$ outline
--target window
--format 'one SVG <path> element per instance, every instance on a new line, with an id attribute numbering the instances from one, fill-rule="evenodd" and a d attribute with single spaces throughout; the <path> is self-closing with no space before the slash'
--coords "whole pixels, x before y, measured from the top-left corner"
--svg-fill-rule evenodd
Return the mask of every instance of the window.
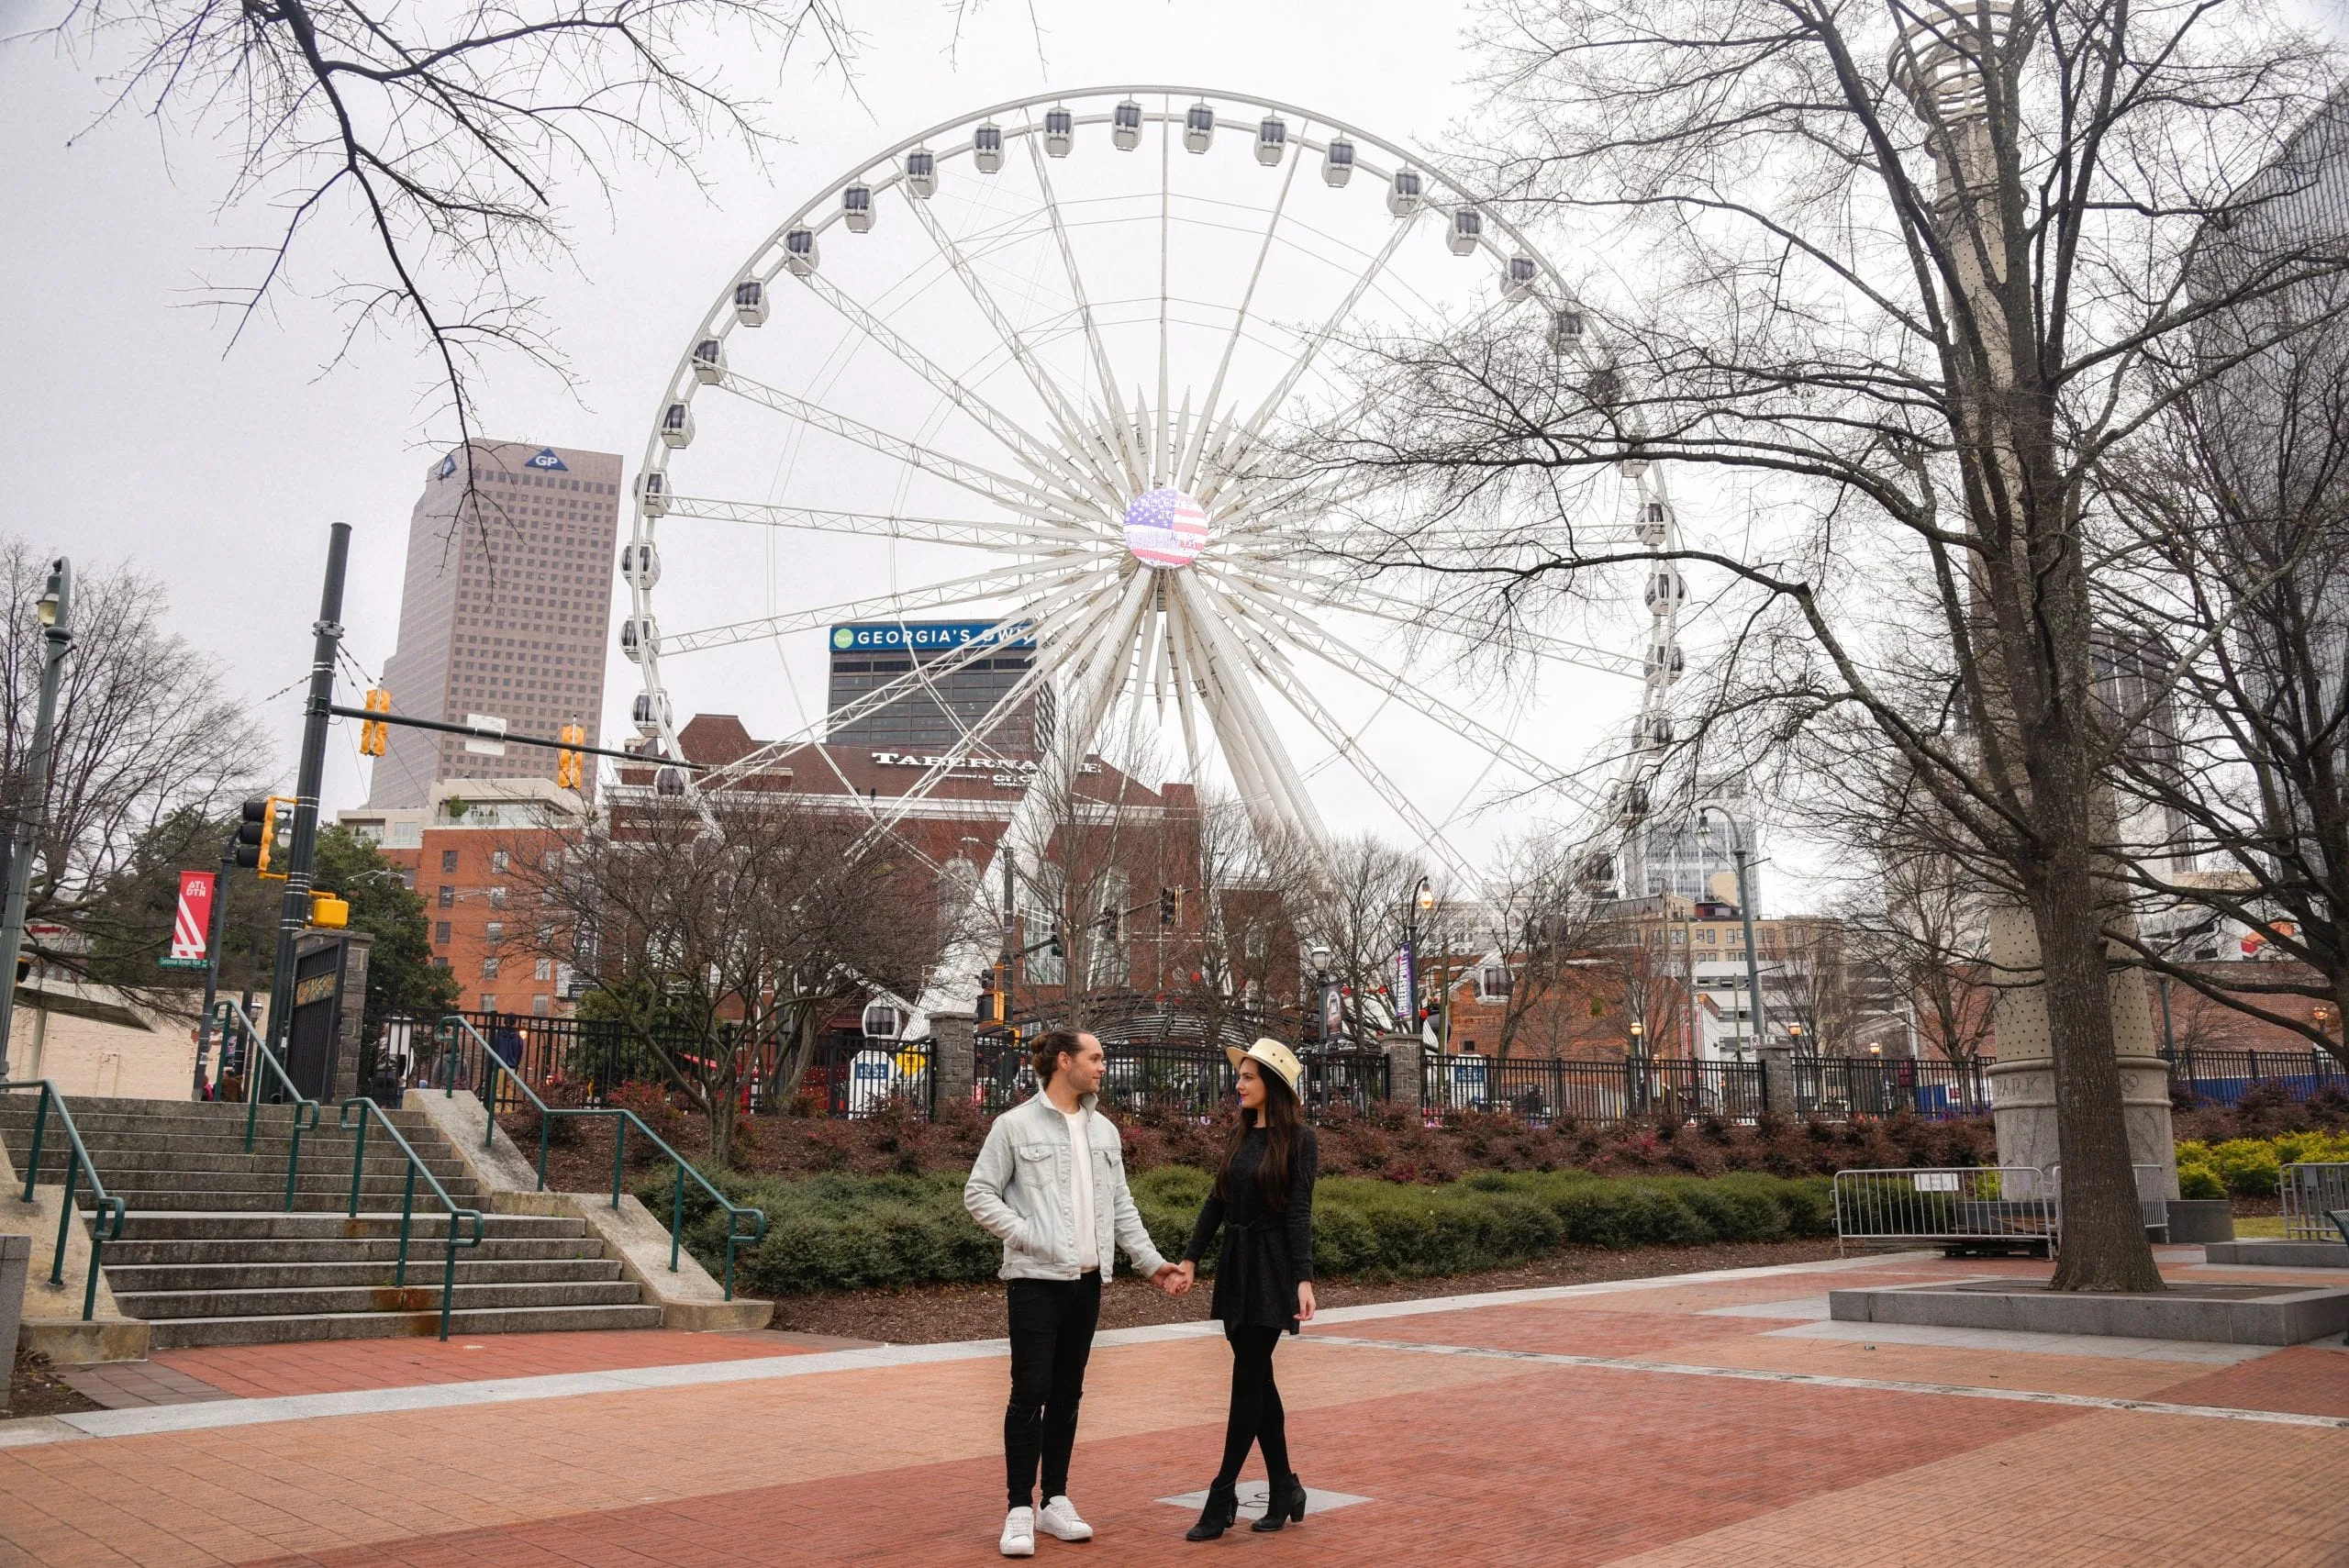
<path id="1" fill-rule="evenodd" d="M 540 957 L 536 960 L 534 973 L 534 978 L 541 981 L 550 980 L 552 976 L 552 960 L 547 957 Z"/>
<path id="2" fill-rule="evenodd" d="M 1509 995 L 1514 977 L 1506 964 L 1488 964 L 1480 966 L 1477 977 L 1477 989 L 1481 1000 L 1495 1000 Z"/>
<path id="3" fill-rule="evenodd" d="M 551 1013 L 551 999 L 549 995 L 541 994 L 533 996 L 532 1005 L 533 1016 L 545 1017 Z"/>
<path id="4" fill-rule="evenodd" d="M 491 908 L 501 909 L 506 906 L 507 890 L 504 885 L 494 885 L 488 891 L 487 904 Z"/>
<path id="5" fill-rule="evenodd" d="M 494 873 L 505 873 L 508 868 L 508 857 L 506 851 L 494 851 L 491 857 L 491 869 Z"/>
<path id="6" fill-rule="evenodd" d="M 495 1012 L 497 1007 L 497 998 L 495 994 L 482 993 L 479 998 L 479 1009 L 485 1012 Z"/>
<path id="7" fill-rule="evenodd" d="M 482 960 L 482 977 L 485 979 L 495 979 L 498 975 L 500 959 L 495 955 L 488 955 Z M 484 1005 L 486 1009 L 493 1006 L 485 997 Z"/>
<path id="8" fill-rule="evenodd" d="M 493 943 L 502 941 L 504 937 L 504 923 L 493 921 L 486 924 L 484 929 L 484 940 Z"/>
<path id="9" fill-rule="evenodd" d="M 443 884 L 438 887 L 437 903 L 439 907 L 449 908 L 453 906 L 455 893 L 454 885 Z"/>
<path id="10" fill-rule="evenodd" d="M 459 852 L 454 850 L 445 850 L 441 852 L 440 868 L 444 873 L 456 872 L 458 868 Z"/>
<path id="11" fill-rule="evenodd" d="M 451 939 L 451 922 L 445 920 L 436 922 L 434 939 L 435 944 L 447 944 Z"/>
<path id="12" fill-rule="evenodd" d="M 449 957 L 442 955 L 436 955 L 432 960 L 432 965 L 435 969 L 445 972 L 451 967 Z"/>
<path id="13" fill-rule="evenodd" d="M 417 886 L 417 871 L 411 867 L 402 867 L 399 873 L 402 886 L 412 891 Z"/>

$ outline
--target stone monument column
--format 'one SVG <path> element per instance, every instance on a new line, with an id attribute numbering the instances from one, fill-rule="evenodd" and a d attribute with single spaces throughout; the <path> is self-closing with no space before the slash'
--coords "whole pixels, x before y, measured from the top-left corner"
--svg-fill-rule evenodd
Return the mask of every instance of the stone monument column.
<path id="1" fill-rule="evenodd" d="M 934 1116 L 952 1106 L 973 1104 L 974 1097 L 975 1075 L 974 1036 L 975 1017 L 973 1012 L 949 1010 L 930 1013 L 930 1019 Z"/>
<path id="2" fill-rule="evenodd" d="M 1388 1094 L 1393 1103 L 1414 1110 L 1422 1108 L 1425 1102 L 1425 1086 L 1423 1083 L 1423 1042 L 1418 1035 L 1392 1033 L 1381 1037 L 1380 1044 L 1388 1063 Z"/>

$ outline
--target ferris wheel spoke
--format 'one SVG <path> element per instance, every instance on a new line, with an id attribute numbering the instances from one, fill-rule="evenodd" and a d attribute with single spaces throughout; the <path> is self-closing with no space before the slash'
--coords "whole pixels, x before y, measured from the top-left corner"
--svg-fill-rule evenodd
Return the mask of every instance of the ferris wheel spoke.
<path id="1" fill-rule="evenodd" d="M 1098 380 L 1103 406 L 1115 417 L 1119 384 L 1109 361 L 1049 173 L 1041 138 L 1030 131 L 1024 139 L 1038 183 L 1048 220 L 1060 254 L 1080 324 Z"/>
<path id="2" fill-rule="evenodd" d="M 907 194 L 906 199 L 932 243 L 1046 407 L 1066 450 L 1073 459 L 1081 455 L 1089 462 L 1093 456 L 1089 442 L 1080 438 L 1095 422 L 1078 410 L 1063 386 L 1045 367 L 1024 334 L 1016 328 L 979 275 L 974 263 L 931 211 L 929 203 Z M 1097 484 L 1108 485 L 1113 477 L 1108 471 L 1096 469 L 1092 474 Z"/>
<path id="3" fill-rule="evenodd" d="M 1289 613 L 1307 617 L 1333 606 L 1408 629 L 1428 630 L 1429 614 L 1426 606 L 1364 584 L 1335 582 L 1295 570 L 1276 562 L 1250 562 L 1244 572 L 1230 573 L 1258 594 L 1279 599 Z M 1643 661 L 1615 651 L 1445 611 L 1442 617 L 1448 629 L 1505 638 L 1530 651 L 1556 661 L 1619 677 L 1637 679 L 1644 675 Z"/>
<path id="4" fill-rule="evenodd" d="M 1598 803 L 1579 783 L 1565 777 L 1556 766 L 1497 731 L 1476 722 L 1410 682 L 1399 678 L 1377 661 L 1286 607 L 1261 598 L 1246 586 L 1235 584 L 1235 591 L 1261 628 L 1269 620 L 1279 637 L 1314 655 L 1328 665 L 1440 724 L 1494 756 L 1500 758 L 1533 783 L 1557 784 L 1581 795 L 1578 804 L 1593 806 Z"/>
<path id="5" fill-rule="evenodd" d="M 1119 509 L 1116 495 L 1094 477 L 1034 439 L 986 400 L 876 317 L 822 274 L 810 272 L 803 280 L 807 287 L 871 339 L 923 379 L 1014 454 L 1033 478 L 1065 489 L 1080 504 L 1088 498 L 1114 517 Z"/>
<path id="6" fill-rule="evenodd" d="M 1103 544 L 1108 537 L 1099 530 L 1052 525 L 1019 517 L 973 519 L 823 509 L 678 495 L 669 500 L 668 516 L 796 530 L 871 536 L 900 540 L 950 544 L 1000 550 L 1018 550 L 1025 541 L 1075 545 Z"/>
<path id="7" fill-rule="evenodd" d="M 869 597 L 794 613 L 696 629 L 662 639 L 666 653 L 694 652 L 802 631 L 841 621 L 893 617 L 905 611 L 934 607 L 974 597 L 1003 594 L 1034 581 L 1098 566 L 1098 558 L 1090 552 L 1072 552 L 1019 567 L 1000 567 L 894 595 Z"/>
<path id="8" fill-rule="evenodd" d="M 1184 450 L 1174 484 L 1186 491 L 1195 483 L 1208 432 L 1213 423 L 1228 373 L 1250 317 L 1255 295 L 1286 209 L 1297 171 L 1304 161 L 1301 150 L 1287 158 L 1280 190 L 1266 225 L 1253 266 L 1239 304 L 1203 406 L 1201 417 Z"/>
<path id="9" fill-rule="evenodd" d="M 1384 270 L 1413 226 L 1409 219 L 1397 219 L 1385 245 L 1360 273 L 1340 305 L 1307 339 L 1247 423 L 1228 433 L 1213 463 L 1219 480 L 1253 450 L 1274 412 L 1284 404 L 1300 379 Z M 1211 479 L 1200 498 L 1206 506 L 1218 484 Z"/>
<path id="10" fill-rule="evenodd" d="M 1266 783 L 1277 787 L 1275 798 L 1284 803 L 1290 824 L 1317 844 L 1327 843 L 1327 835 L 1304 784 L 1255 692 L 1248 672 L 1257 662 L 1242 648 L 1196 581 L 1182 578 L 1179 590 L 1209 658 L 1204 673 L 1223 695 L 1240 727 L 1270 769 Z"/>
<path id="11" fill-rule="evenodd" d="M 1073 507 L 1069 497 L 940 452 L 729 371 L 723 372 L 717 384 L 751 402 L 765 406 L 801 423 L 893 458 L 906 465 L 944 479 L 1009 510 L 1050 522 L 1081 527 L 1091 519 Z"/>

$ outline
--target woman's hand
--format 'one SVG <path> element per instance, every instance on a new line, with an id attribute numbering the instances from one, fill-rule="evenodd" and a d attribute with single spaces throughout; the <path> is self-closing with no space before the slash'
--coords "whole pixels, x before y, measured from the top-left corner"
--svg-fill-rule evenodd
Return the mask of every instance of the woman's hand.
<path id="1" fill-rule="evenodd" d="M 1300 1323 L 1313 1321 L 1317 1307 L 1314 1287 L 1311 1282 L 1299 1282 L 1297 1288 L 1298 1307 L 1297 1317 Z"/>

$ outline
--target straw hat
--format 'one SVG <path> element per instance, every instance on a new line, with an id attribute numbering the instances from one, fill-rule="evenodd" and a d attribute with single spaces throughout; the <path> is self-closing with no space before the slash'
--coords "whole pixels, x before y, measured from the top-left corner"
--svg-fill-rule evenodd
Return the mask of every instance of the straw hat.
<path id="1" fill-rule="evenodd" d="M 1241 1062 L 1252 1059 L 1278 1076 L 1294 1095 L 1297 1095 L 1303 1069 L 1300 1061 L 1289 1048 L 1276 1040 L 1266 1037 L 1258 1039 L 1246 1050 L 1227 1046 L 1226 1052 L 1236 1071 Z"/>

